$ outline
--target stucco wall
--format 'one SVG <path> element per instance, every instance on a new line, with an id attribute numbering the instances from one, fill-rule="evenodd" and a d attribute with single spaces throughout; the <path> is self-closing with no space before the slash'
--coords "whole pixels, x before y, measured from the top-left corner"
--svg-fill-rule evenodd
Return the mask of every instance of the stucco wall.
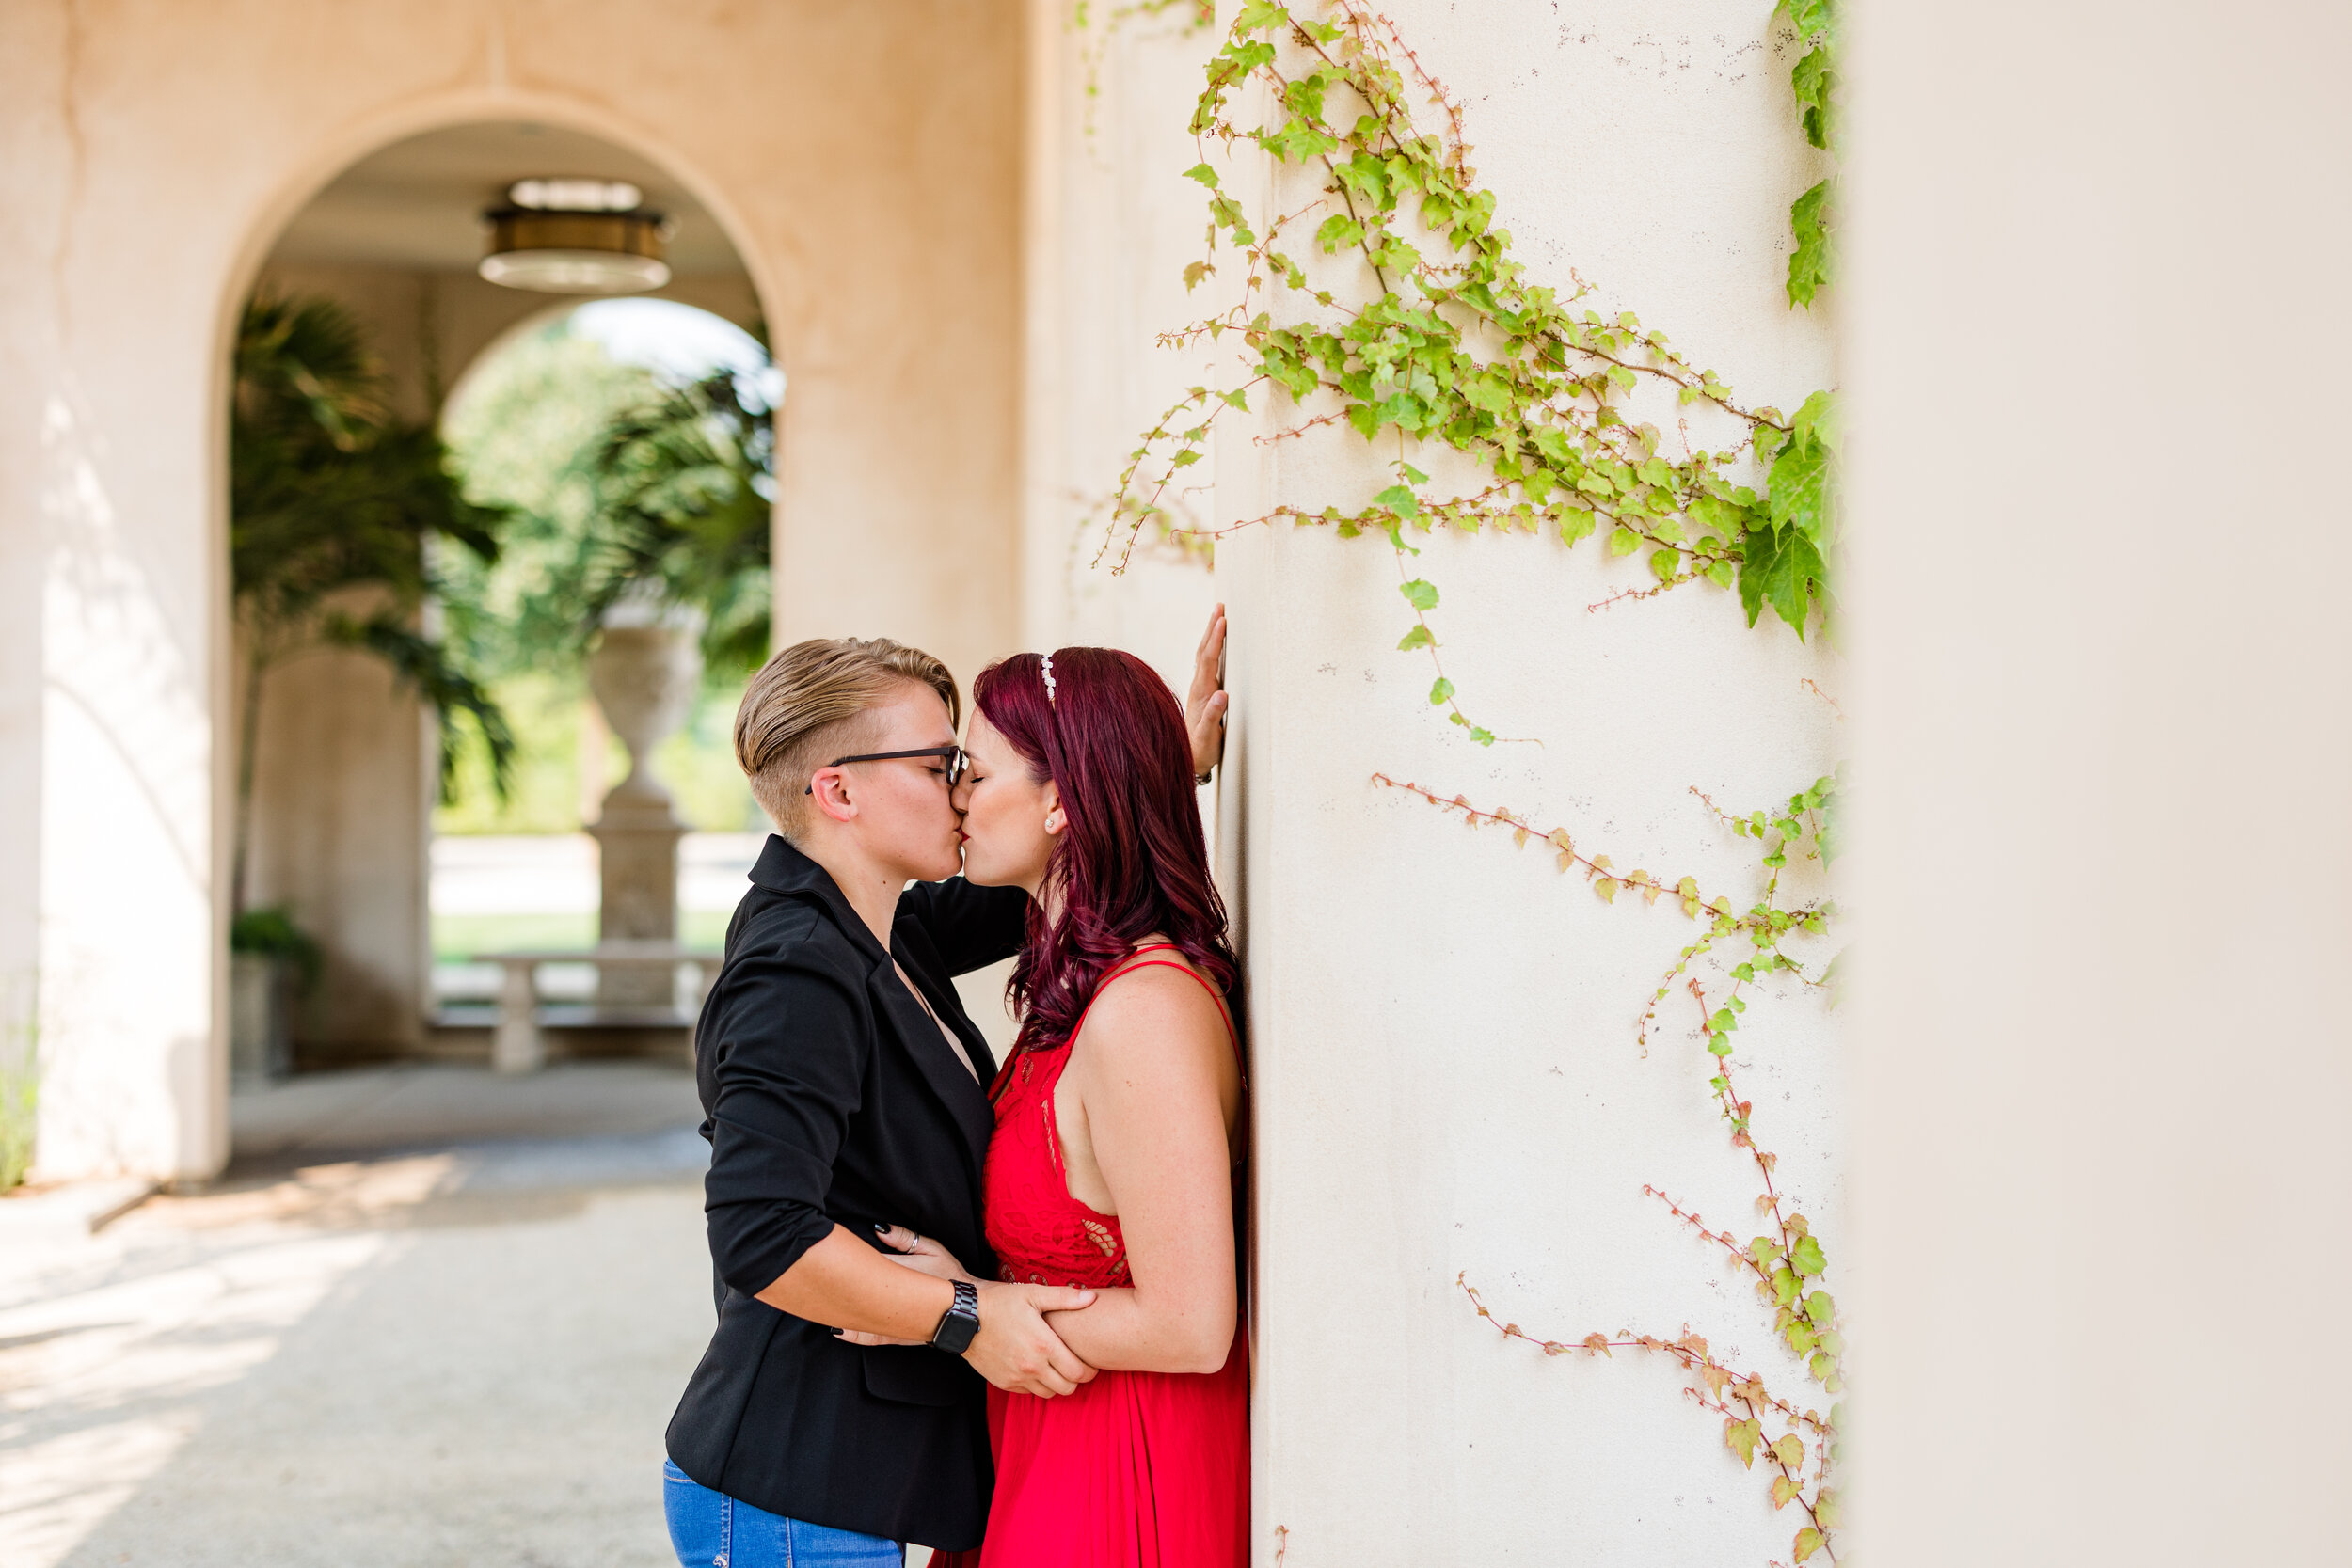
<path id="1" fill-rule="evenodd" d="M 212 7 L 31 5 L 8 8 L 0 76 L 11 153 L 10 243 L 0 257 L 0 337 L 14 372 L 0 389 L 0 592 L 42 594 L 40 654 L 13 628 L 7 657 L 40 674 L 38 723 L 11 687 L 6 804 L 25 806 L 41 825 L 5 893 L 0 942 L 38 926 L 50 1073 L 43 1102 L 43 1168 L 208 1172 L 225 1154 L 220 1095 L 227 784 L 221 384 L 232 314 L 277 231 L 310 192 L 357 156 L 413 130 L 484 118 L 549 119 L 618 140 L 676 172 L 729 227 L 757 286 L 793 389 L 784 416 L 777 542 L 779 636 L 884 631 L 922 642 L 964 670 L 1013 645 L 1019 617 L 1014 518 L 1020 28 L 1012 5 L 930 0 L 879 7 L 365 2 L 323 10 L 248 2 Z"/>
<path id="2" fill-rule="evenodd" d="M 1787 799 L 1843 754 L 1836 712 L 1800 680 L 1839 688 L 1836 661 L 1773 623 L 1749 631 L 1730 595 L 1707 588 L 1592 615 L 1585 606 L 1649 578 L 1640 562 L 1527 538 L 1416 536 L 1412 572 L 1439 583 L 1447 669 L 1483 723 L 1544 744 L 1477 749 L 1429 705 L 1427 658 L 1394 648 L 1410 621 L 1385 543 L 1288 529 L 1222 539 L 1210 589 L 1232 603 L 1237 728 L 1219 796 L 1222 873 L 1246 937 L 1255 1117 L 1255 1560 L 1271 1562 L 1282 1527 L 1289 1564 L 1569 1559 L 1668 1564 L 1786 1558 L 1791 1531 L 1665 1365 L 1551 1359 L 1500 1340 L 1454 1287 L 1464 1269 L 1505 1315 L 1541 1332 L 1698 1327 L 1744 1364 L 1802 1386 L 1748 1291 L 1640 1190 L 1647 1180 L 1734 1225 L 1750 1212 L 1753 1174 L 1713 1110 L 1692 1019 L 1669 1011 L 1645 1060 L 1633 1037 L 1641 1008 L 1692 930 L 1670 901 L 1604 905 L 1539 855 L 1370 784 L 1376 769 L 1564 826 L 1623 866 L 1686 872 L 1743 902 L 1756 893 L 1753 848 L 1718 829 L 1690 786 L 1743 808 Z M 1546 5 L 1454 8 L 1433 1 L 1385 8 L 1467 106 L 1476 163 L 1538 281 L 1594 280 L 1600 309 L 1632 309 L 1754 401 L 1790 406 L 1834 376 L 1826 323 L 1789 311 L 1781 292 L 1788 203 L 1819 175 L 1790 119 L 1787 53 L 1759 5 L 1612 5 L 1567 24 Z M 1031 618 L 1070 571 L 1070 511 L 1109 488 L 1136 436 L 1205 367 L 1150 345 L 1152 336 L 1227 304 L 1212 284 L 1187 296 L 1178 273 L 1200 252 L 1201 190 L 1179 177 L 1203 151 L 1184 130 L 1212 37 L 1135 23 L 1109 38 L 1089 136 L 1076 39 L 1052 17 L 1037 35 L 1062 70 L 1050 157 L 1064 248 L 1029 332 L 1060 348 L 1057 416 L 1032 428 L 1031 459 L 1065 491 L 1030 490 Z M 1764 1133 L 1832 1249 L 1843 1243 L 1834 1026 L 1818 1001 L 1763 988 L 1738 1056 Z M 1298 414 L 1284 398 L 1227 428 L 1184 501 L 1202 523 L 1226 524 L 1279 504 L 1361 506 L 1392 477 L 1351 434 L 1264 444 Z M 1067 624 L 1140 645 L 1182 624 L 1155 564 L 1117 584 L 1080 570 Z M 1314 199 L 1319 182 L 1295 172 L 1253 194 L 1257 222 Z M 1228 161 L 1227 189 L 1249 188 L 1248 155 Z"/>
<path id="3" fill-rule="evenodd" d="M 1029 0 L 1027 179 L 1025 186 L 1023 512 L 1024 648 L 1086 644 L 1123 646 L 1149 659 L 1181 694 L 1216 586 L 1205 559 L 1147 543 L 1118 575 L 1096 562 L 1105 542 L 1109 502 L 1136 437 L 1199 376 L 1200 356 L 1152 346 L 1155 332 L 1184 320 L 1191 306 L 1180 275 L 1198 249 L 1200 216 L 1174 173 L 1199 157 L 1184 129 L 1203 63 L 1220 35 L 1189 25 L 1182 13 L 1075 27 L 1067 0 Z M 1204 466 L 1188 503 L 1205 518 L 1215 475 Z"/>
<path id="4" fill-rule="evenodd" d="M 1411 622 L 1386 542 L 1286 529 L 1240 532 L 1220 546 L 1219 576 L 1234 607 L 1244 892 L 1257 1099 L 1257 1543 L 1262 1562 L 1283 1527 L 1290 1562 L 1586 1560 L 1694 1564 L 1785 1558 L 1793 1528 L 1723 1444 L 1720 1420 L 1681 1397 L 1678 1368 L 1636 1354 L 1550 1359 L 1495 1335 L 1454 1287 L 1464 1271 L 1500 1314 L 1543 1336 L 1699 1330 L 1729 1359 L 1791 1389 L 1807 1387 L 1749 1289 L 1641 1188 L 1652 1182 L 1721 1225 L 1748 1223 L 1756 1179 L 1713 1106 L 1692 999 L 1671 997 L 1644 1056 L 1634 1023 L 1693 929 L 1670 900 L 1604 904 L 1549 858 L 1370 783 L 1375 770 L 1567 829 L 1582 849 L 1749 900 L 1761 893 L 1752 847 L 1719 829 L 1691 787 L 1742 811 L 1784 800 L 1831 768 L 1843 749 L 1833 709 L 1800 682 L 1840 688 L 1837 662 L 1772 621 L 1749 630 L 1731 594 L 1705 586 L 1588 613 L 1612 589 L 1649 585 L 1642 561 L 1523 536 L 1415 535 L 1409 572 L 1441 589 L 1430 621 L 1465 708 L 1512 743 L 1476 748 L 1430 704 L 1428 658 L 1395 649 Z M 1594 308 L 1633 310 L 1755 403 L 1791 407 L 1834 375 L 1825 323 L 1789 310 L 1781 290 L 1787 204 L 1819 175 L 1789 120 L 1786 52 L 1762 5 L 1614 3 L 1568 21 L 1534 4 L 1481 8 L 1473 27 L 1439 0 L 1384 7 L 1466 108 L 1475 164 L 1534 279 L 1572 289 L 1570 271 L 1597 286 Z M 1801 987 L 1761 985 L 1734 1055 L 1763 1141 L 1835 1259 L 1844 1239 L 1834 1021 Z M 1217 441 L 1217 515 L 1227 522 L 1282 505 L 1355 508 L 1394 480 L 1382 458 L 1343 429 L 1267 446 L 1299 413 L 1282 397 Z M 1259 224 L 1314 199 L 1321 182 L 1290 169 L 1257 193 Z M 1461 471 L 1412 451 L 1443 483 Z"/>

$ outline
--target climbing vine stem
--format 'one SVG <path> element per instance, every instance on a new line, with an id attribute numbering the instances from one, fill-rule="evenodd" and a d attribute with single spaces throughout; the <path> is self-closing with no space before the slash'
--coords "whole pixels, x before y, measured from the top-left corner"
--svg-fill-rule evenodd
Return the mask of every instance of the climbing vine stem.
<path id="1" fill-rule="evenodd" d="M 1824 1278 L 1829 1260 L 1810 1221 L 1776 1179 L 1780 1157 L 1756 1141 L 1753 1102 L 1738 1091 L 1733 1044 L 1751 1004 L 1746 991 L 1759 977 L 1781 972 L 1810 986 L 1826 987 L 1837 965 L 1834 958 L 1814 976 L 1783 947 L 1793 936 L 1824 936 L 1839 911 L 1829 898 L 1785 910 L 1778 901 L 1782 877 L 1793 857 L 1825 869 L 1838 849 L 1840 779 L 1828 775 L 1776 806 L 1740 815 L 1724 812 L 1700 790 L 1692 789 L 1720 826 L 1756 845 L 1761 890 L 1743 912 L 1724 896 L 1708 899 L 1691 876 L 1670 886 L 1645 870 L 1617 872 L 1608 856 L 1581 849 L 1565 829 L 1538 830 L 1507 808 L 1480 809 L 1462 797 L 1374 774 L 1375 785 L 1403 790 L 1477 827 L 1509 828 L 1517 847 L 1541 841 L 1563 873 L 1579 869 L 1599 897 L 1613 905 L 1618 891 L 1639 891 L 1646 905 L 1670 893 L 1688 918 L 1708 922 L 1700 937 L 1683 948 L 1644 1012 L 1637 1032 L 1645 1053 L 1659 1008 L 1679 985 L 1694 1005 L 1709 1074 L 1707 1085 L 1734 1147 L 1752 1163 L 1759 1185 L 1755 1206 L 1765 1228 L 1743 1243 L 1730 1228 L 1717 1229 L 1656 1185 L 1641 1189 L 1750 1280 L 1772 1315 L 1775 1336 L 1831 1400 L 1844 1391 L 1844 1330 Z M 1767 1388 L 1761 1377 L 1721 1361 L 1687 1324 L 1676 1335 L 1591 1332 L 1572 1341 L 1548 1339 L 1497 1318 L 1465 1272 L 1456 1278 L 1484 1320 L 1550 1354 L 1605 1355 L 1624 1347 L 1668 1355 L 1691 1376 L 1685 1394 L 1724 1418 L 1724 1442 L 1748 1469 L 1765 1460 L 1772 1507 L 1797 1506 L 1804 1520 L 1791 1539 L 1793 1560 L 1835 1562 L 1841 1492 L 1834 1481 L 1843 1409 L 1834 1402 L 1827 1414 Z M 1715 996 L 1691 970 L 1697 958 L 1734 939 L 1750 951 L 1725 971 L 1728 983 Z"/>

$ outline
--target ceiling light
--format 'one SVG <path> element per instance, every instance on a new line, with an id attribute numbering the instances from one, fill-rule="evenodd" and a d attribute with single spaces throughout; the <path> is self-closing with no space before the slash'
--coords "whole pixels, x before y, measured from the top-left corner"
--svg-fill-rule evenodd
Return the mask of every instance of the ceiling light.
<path id="1" fill-rule="evenodd" d="M 670 226 L 662 214 L 643 209 L 640 188 L 624 182 L 566 178 L 535 178 L 517 181 L 509 188 L 507 204 L 484 214 L 491 229 L 488 250 L 477 269 L 485 280 L 507 287 L 555 293 L 612 295 L 660 288 L 672 276 L 662 255 Z"/>

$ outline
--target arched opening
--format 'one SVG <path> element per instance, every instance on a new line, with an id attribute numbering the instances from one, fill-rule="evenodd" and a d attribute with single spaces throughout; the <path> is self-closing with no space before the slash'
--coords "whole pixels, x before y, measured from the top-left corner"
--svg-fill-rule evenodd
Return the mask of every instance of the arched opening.
<path id="1" fill-rule="evenodd" d="M 784 380 L 753 333 L 695 307 L 664 299 L 619 298 L 555 306 L 518 324 L 477 356 L 445 399 L 440 425 L 453 460 L 476 501 L 508 509 L 509 526 L 495 564 L 462 550 L 447 551 L 445 626 L 467 641 L 516 739 L 506 789 L 498 788 L 483 747 L 469 748 L 433 820 L 430 893 L 436 1037 L 454 1045 L 496 1025 L 502 973 L 485 954 L 590 949 L 602 934 L 598 842 L 590 832 L 629 761 L 592 687 L 585 626 L 616 570 L 656 581 L 697 626 L 703 675 L 677 729 L 659 741 L 648 763 L 687 832 L 678 843 L 675 936 L 681 948 L 716 955 L 765 826 L 732 758 L 731 721 L 744 678 L 767 651 L 770 593 L 761 561 L 772 490 L 772 425 Z M 592 964 L 551 962 L 536 971 L 539 991 L 570 1053 L 647 1048 L 643 1030 L 600 1027 L 600 972 Z"/>
<path id="2" fill-rule="evenodd" d="M 486 1056 L 493 1036 L 488 996 L 457 966 L 435 963 L 496 949 L 587 946 L 596 937 L 595 859 L 585 866 L 591 902 L 564 891 L 559 928 L 459 923 L 436 947 L 430 867 L 435 834 L 523 828 L 571 836 L 570 882 L 580 881 L 577 834 L 612 782 L 612 743 L 582 720 L 586 654 L 612 599 L 669 605 L 661 561 L 643 561 L 642 585 L 608 560 L 613 544 L 563 511 L 622 422 L 671 418 L 717 374 L 734 410 L 766 430 L 780 388 L 766 364 L 761 305 L 743 259 L 718 221 L 677 178 L 629 150 L 575 130 L 518 121 L 452 125 L 392 142 L 344 168 L 291 218 L 260 267 L 251 296 L 288 314 L 320 304 L 353 332 L 374 371 L 375 421 L 441 464 L 466 519 L 496 540 L 504 560 L 490 565 L 453 530 L 406 520 L 414 573 L 355 571 L 303 606 L 309 619 L 261 658 L 250 608 L 274 562 L 233 547 L 249 486 L 232 470 L 231 555 L 236 559 L 239 785 L 238 946 L 316 954 L 307 980 L 285 960 L 241 964 L 248 992 L 277 997 L 283 1050 L 256 1049 L 254 995 L 246 997 L 243 1071 Z M 627 183 L 667 220 L 669 279 L 628 299 L 595 300 L 501 286 L 480 277 L 485 214 L 519 181 L 548 177 Z M 656 775 L 686 766 L 685 825 L 743 832 L 746 813 L 711 776 L 708 711 L 722 699 L 707 687 L 688 707 L 688 736 L 654 761 Z M 683 1047 L 677 1008 L 646 1006 L 601 1047 L 645 1050 L 647 1026 Z M 725 606 L 737 641 L 765 641 L 765 576 Z M 487 910 L 476 877 L 474 914 L 529 915 L 549 896 L 509 877 L 505 910 Z M 763 564 L 771 480 L 738 499 Z M 516 740 L 503 794 L 494 788 L 485 743 L 501 722 Z M 470 680 L 483 712 L 448 724 L 468 703 L 419 672 L 435 657 L 445 677 Z M 544 856 L 524 867 L 523 881 L 568 879 Z M 331 483 L 313 528 L 335 534 Z M 516 396 L 517 365 L 550 395 Z M 557 606 L 533 571 L 571 592 Z"/>

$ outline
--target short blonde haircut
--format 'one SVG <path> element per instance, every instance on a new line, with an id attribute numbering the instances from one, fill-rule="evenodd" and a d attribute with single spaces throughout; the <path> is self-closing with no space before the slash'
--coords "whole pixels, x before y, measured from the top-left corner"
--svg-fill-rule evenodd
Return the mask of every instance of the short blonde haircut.
<path id="1" fill-rule="evenodd" d="M 960 721 L 960 693 L 946 665 L 930 655 L 886 639 L 823 639 L 802 641 L 776 654 L 753 678 L 739 707 L 734 733 L 737 758 L 759 804 L 788 840 L 804 826 L 805 791 L 813 773 L 834 756 L 862 751 L 873 726 L 860 722 L 868 712 L 898 699 L 910 684 L 935 692 L 946 705 L 951 727 Z"/>

